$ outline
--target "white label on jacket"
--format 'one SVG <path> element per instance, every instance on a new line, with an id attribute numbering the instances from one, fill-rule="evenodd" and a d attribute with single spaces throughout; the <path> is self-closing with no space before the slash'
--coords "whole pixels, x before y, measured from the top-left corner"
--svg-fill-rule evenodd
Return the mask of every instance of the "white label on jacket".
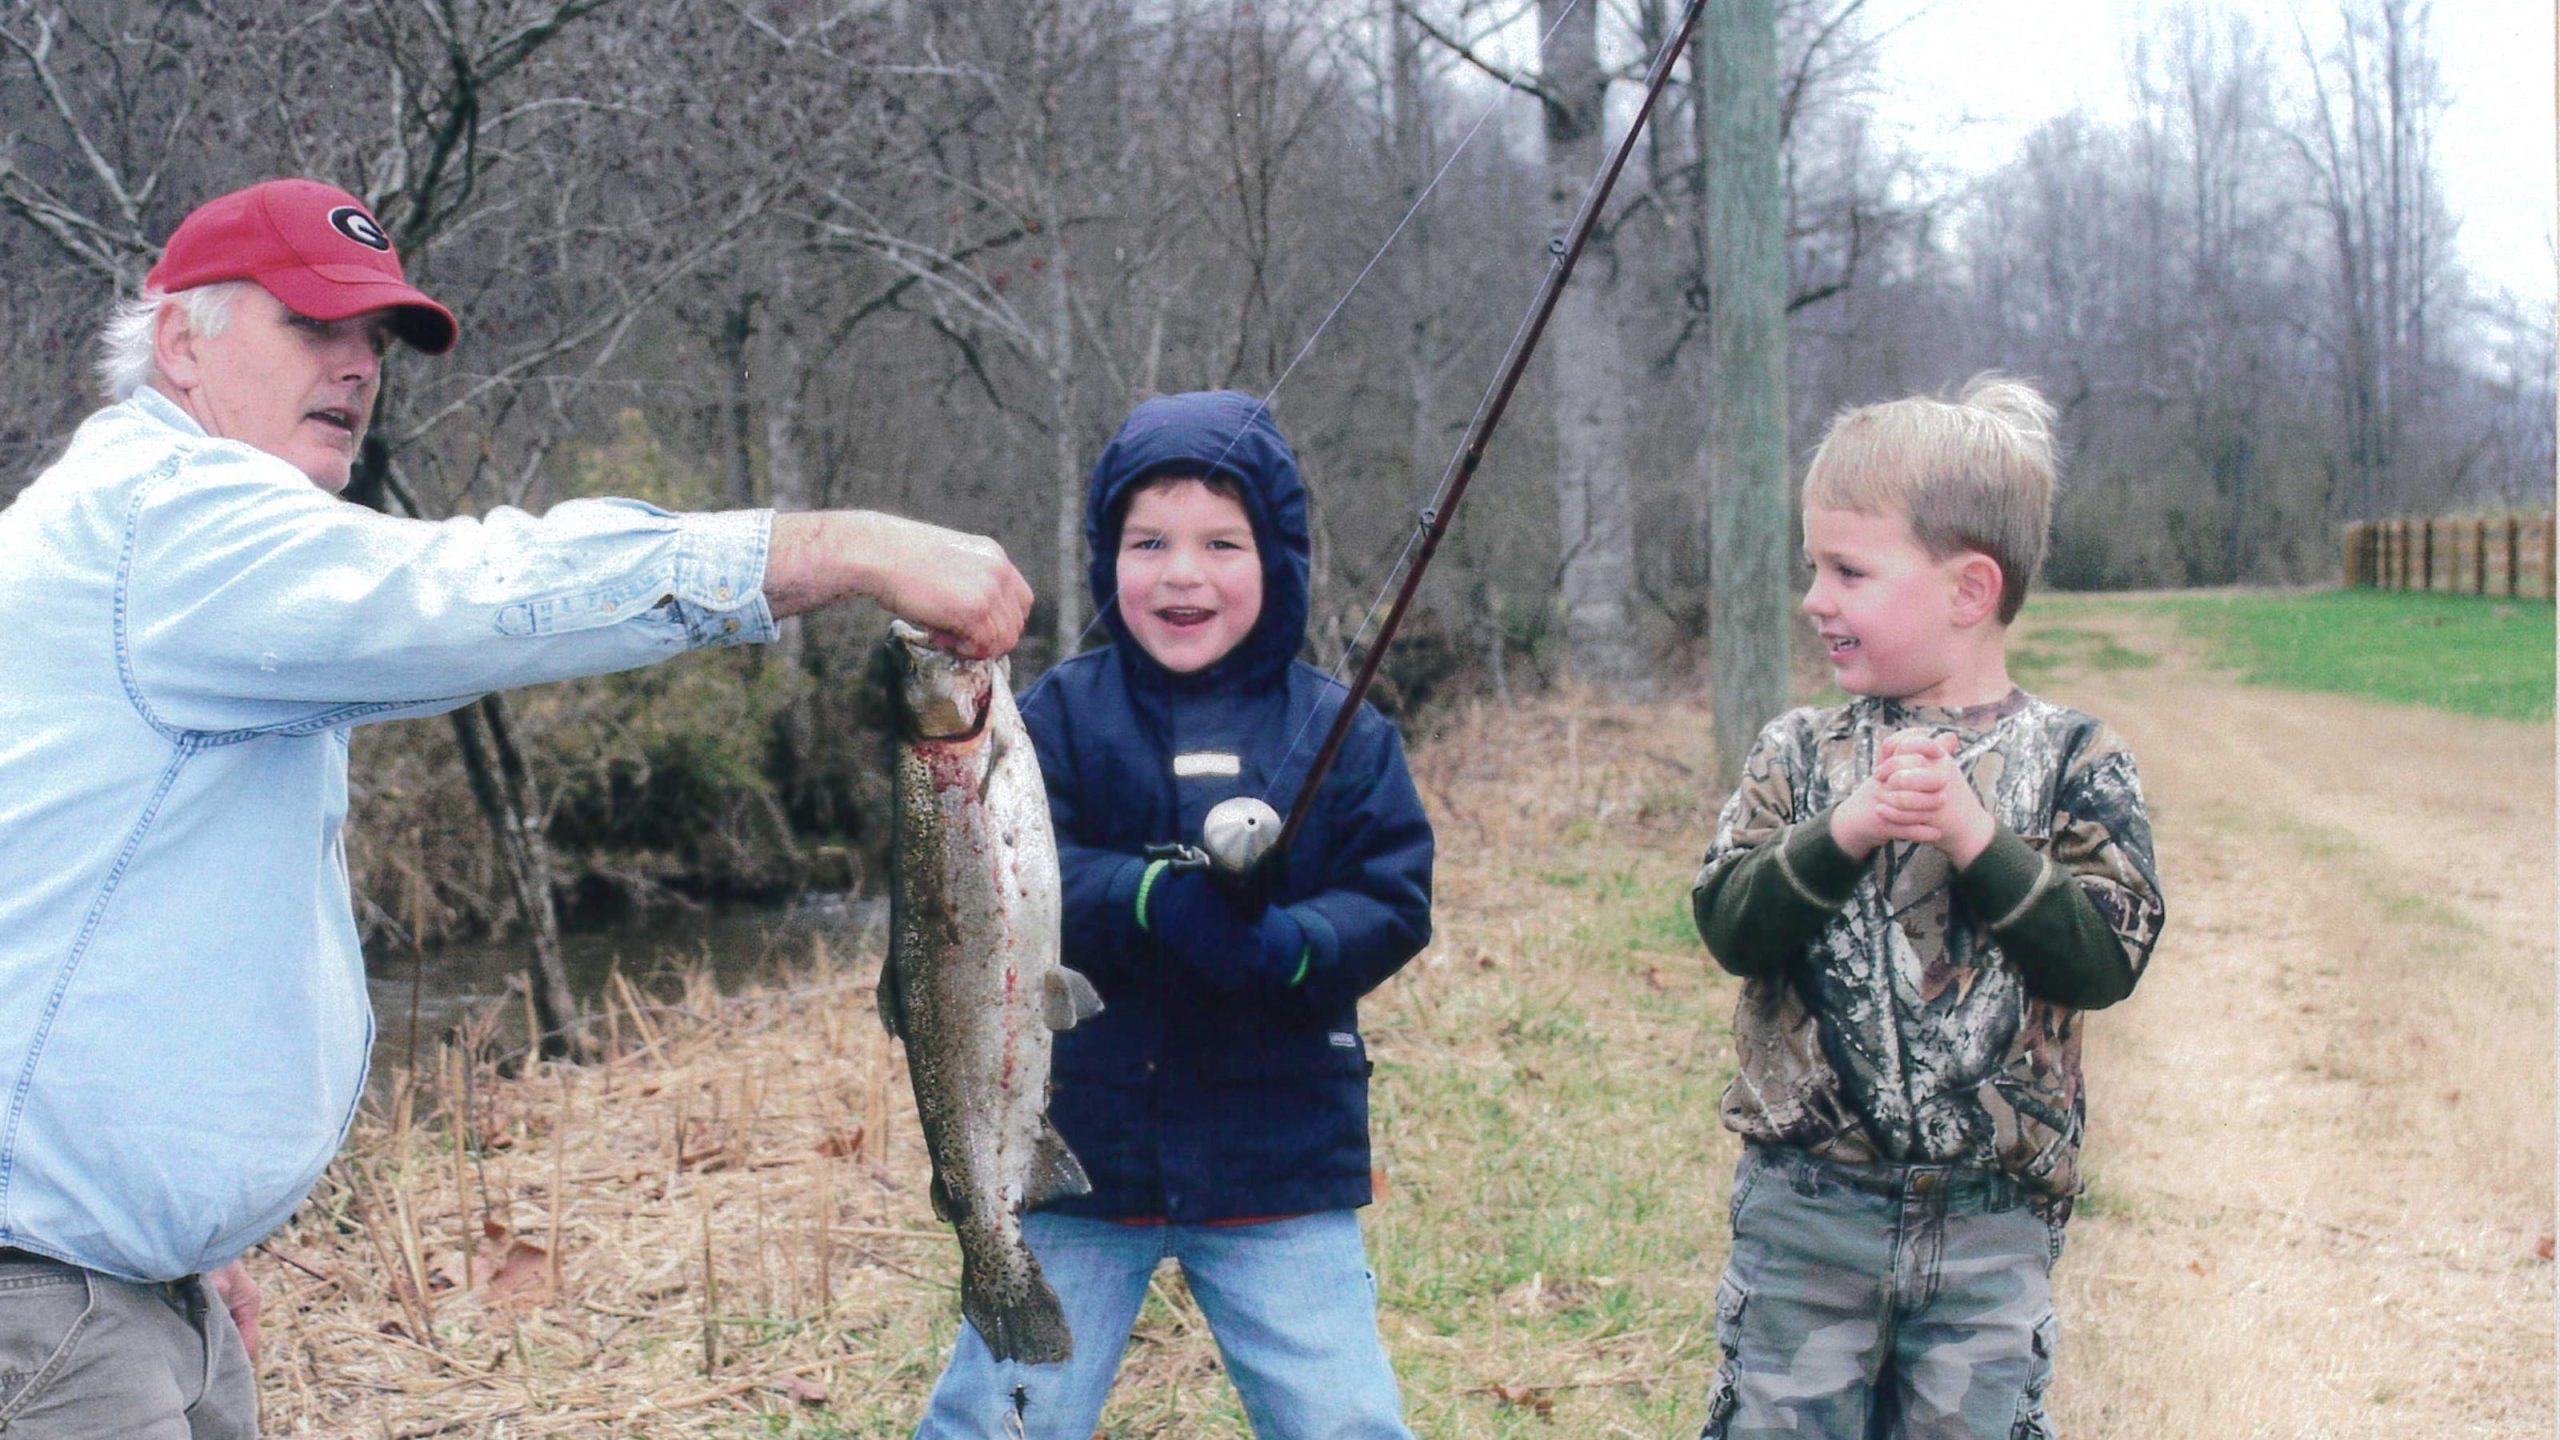
<path id="1" fill-rule="evenodd" d="M 1173 759 L 1173 772 L 1179 778 L 1220 777 L 1231 778 L 1241 775 L 1240 757 L 1230 753 L 1204 752 L 1177 753 Z"/>
<path id="2" fill-rule="evenodd" d="M 1360 1046 L 1356 1034 L 1348 1032 L 1329 1032 L 1328 1039 L 1333 1048 L 1356 1049 Z"/>

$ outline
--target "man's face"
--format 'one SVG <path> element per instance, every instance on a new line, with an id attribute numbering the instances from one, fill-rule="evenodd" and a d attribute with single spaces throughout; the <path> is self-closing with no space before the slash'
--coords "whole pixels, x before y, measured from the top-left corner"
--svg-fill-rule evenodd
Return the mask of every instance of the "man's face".
<path id="1" fill-rule="evenodd" d="M 213 436 L 240 441 L 292 463 L 321 488 L 334 493 L 343 489 L 371 416 L 381 377 L 382 358 L 392 340 L 391 310 L 381 309 L 330 322 L 300 315 L 258 286 L 248 285 L 234 298 L 229 322 L 218 336 L 195 333 L 176 306 L 162 314 L 161 376 L 179 392 L 174 398 Z"/>

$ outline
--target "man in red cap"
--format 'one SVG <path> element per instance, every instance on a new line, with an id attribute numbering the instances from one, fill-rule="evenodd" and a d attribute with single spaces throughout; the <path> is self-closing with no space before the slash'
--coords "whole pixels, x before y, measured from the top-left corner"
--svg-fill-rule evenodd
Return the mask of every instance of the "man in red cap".
<path id="1" fill-rule="evenodd" d="M 1032 603 L 1029 588 L 993 541 L 872 512 L 672 514 L 632 500 L 591 499 L 428 524 L 341 502 L 393 339 L 441 355 L 459 335 L 452 312 L 409 284 L 388 236 L 362 201 L 316 181 L 277 179 L 208 202 L 180 224 L 140 295 L 108 323 L 99 369 L 110 399 L 0 520 L 0 662 L 0 1153 L 0 1431 L 26 1434 L 254 1437 L 257 1292 L 238 1259 L 297 1208 L 342 1141 L 361 1093 L 372 1028 L 342 849 L 348 730 L 358 723 L 447 711 L 495 689 L 646 665 L 695 648 L 772 639 L 779 618 L 861 594 L 973 656 L 1010 650 Z"/>

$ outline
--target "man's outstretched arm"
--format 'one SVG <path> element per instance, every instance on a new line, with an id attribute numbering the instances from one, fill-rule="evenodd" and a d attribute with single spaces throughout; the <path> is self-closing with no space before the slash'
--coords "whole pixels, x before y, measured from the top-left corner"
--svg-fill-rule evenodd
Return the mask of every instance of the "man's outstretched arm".
<path id="1" fill-rule="evenodd" d="M 973 659 L 1001 655 L 1015 646 L 1034 600 L 1028 584 L 993 540 L 877 512 L 827 511 L 775 515 L 764 590 L 775 618 L 807 612 L 853 595 L 864 595 L 899 617 L 934 633 L 938 641 Z"/>

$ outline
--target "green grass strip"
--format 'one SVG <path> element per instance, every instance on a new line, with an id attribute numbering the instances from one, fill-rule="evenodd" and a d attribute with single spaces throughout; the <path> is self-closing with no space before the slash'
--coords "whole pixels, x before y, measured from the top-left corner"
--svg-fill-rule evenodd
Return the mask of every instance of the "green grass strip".
<path id="1" fill-rule="evenodd" d="M 2149 602 L 2174 615 L 2186 632 L 2207 642 L 2250 683 L 2426 706 L 2472 715 L 2523 721 L 2549 721 L 2554 714 L 2555 610 L 2549 602 L 2358 590 L 2200 595 Z"/>

